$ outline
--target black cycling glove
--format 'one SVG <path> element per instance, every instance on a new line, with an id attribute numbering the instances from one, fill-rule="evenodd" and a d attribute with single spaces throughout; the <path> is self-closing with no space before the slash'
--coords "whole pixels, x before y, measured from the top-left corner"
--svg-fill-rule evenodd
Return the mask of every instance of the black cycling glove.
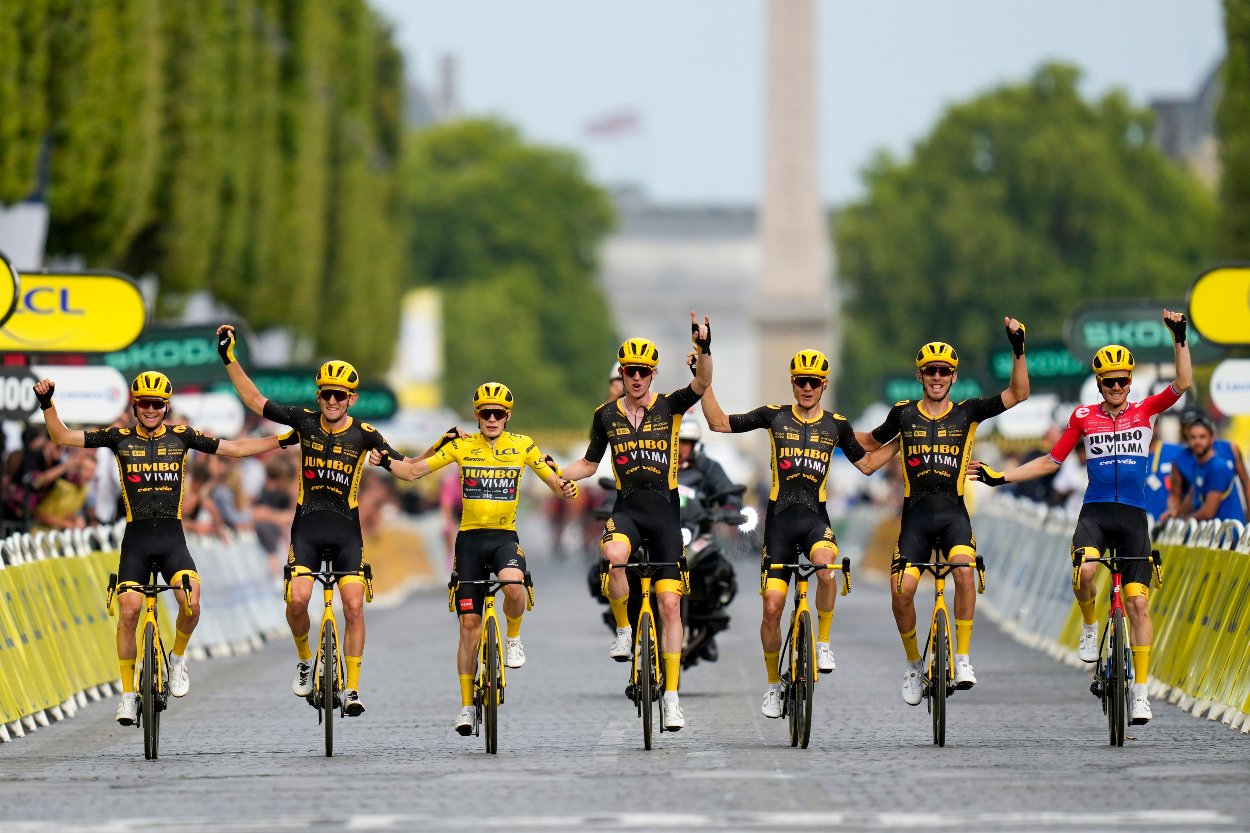
<path id="1" fill-rule="evenodd" d="M 55 386 L 53 383 L 45 394 L 41 394 L 36 390 L 36 395 L 40 408 L 46 411 L 52 407 L 52 400 Z"/>
<path id="2" fill-rule="evenodd" d="M 699 339 L 699 325 L 692 321 L 692 340 L 701 355 L 710 355 L 710 343 L 711 339 L 710 328 L 710 323 L 706 323 L 707 335 L 704 339 Z"/>
<path id="3" fill-rule="evenodd" d="M 232 330 L 226 330 L 219 334 L 218 341 L 218 351 L 223 363 L 228 366 L 236 361 L 234 354 L 235 338 Z"/>
<path id="4" fill-rule="evenodd" d="M 1007 336 L 1012 348 L 1015 357 L 1023 357 L 1024 351 L 1026 328 L 1024 324 L 1020 323 L 1019 331 L 1013 332 L 1008 328 L 1006 328 Z"/>
<path id="5" fill-rule="evenodd" d="M 1172 333 L 1175 344 L 1183 346 L 1186 344 L 1187 328 L 1187 318 L 1183 313 L 1178 322 L 1164 317 L 1164 322 Z"/>

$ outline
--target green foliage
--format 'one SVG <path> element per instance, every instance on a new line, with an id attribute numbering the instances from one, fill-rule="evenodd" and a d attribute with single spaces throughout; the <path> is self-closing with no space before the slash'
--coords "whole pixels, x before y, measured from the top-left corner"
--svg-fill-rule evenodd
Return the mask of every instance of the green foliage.
<path id="1" fill-rule="evenodd" d="M 48 127 L 48 108 L 46 86 L 49 63 L 49 12 L 47 0 L 24 3 L 0 2 L 0 103 L 12 103 L 0 108 L 0 204 L 14 203 L 30 195 L 37 186 L 38 162 L 44 137 Z"/>
<path id="2" fill-rule="evenodd" d="M 444 289 L 445 397 L 452 407 L 460 407 L 476 384 L 491 378 L 515 388 L 526 426 L 571 427 L 581 426 L 600 399 L 604 361 L 610 359 L 616 344 L 604 297 L 595 282 L 598 244 L 611 228 L 615 218 L 608 196 L 587 180 L 580 162 L 572 153 L 526 144 L 513 128 L 494 120 L 469 120 L 435 128 L 412 137 L 404 165 L 410 245 L 410 285 L 433 284 Z"/>
<path id="3" fill-rule="evenodd" d="M 1220 211 L 1217 255 L 1219 259 L 1250 260 L 1250 2 L 1246 0 L 1224 0 L 1227 53 L 1223 68 L 1223 92 L 1216 117 L 1222 167 L 1220 190 Z"/>
<path id="4" fill-rule="evenodd" d="M 1151 142 L 1152 118 L 1115 91 L 1094 104 L 1081 99 L 1076 68 L 1054 64 L 1041 67 L 1030 82 L 1000 88 L 949 109 L 929 136 L 917 143 L 912 160 L 901 162 L 881 153 L 865 171 L 868 197 L 839 214 L 834 239 L 846 294 L 843 367 L 839 383 L 839 406 L 854 410 L 878 398 L 885 375 L 911 372 L 916 346 L 934 338 L 952 342 L 972 368 L 982 368 L 989 347 L 1003 344 L 1002 317 L 1014 315 L 1026 323 L 1032 336 L 1059 336 L 1067 314 L 1083 301 L 1119 297 L 1183 297 L 1194 273 L 1206 262 L 1214 235 L 1214 199 L 1198 181 L 1172 164 Z"/>

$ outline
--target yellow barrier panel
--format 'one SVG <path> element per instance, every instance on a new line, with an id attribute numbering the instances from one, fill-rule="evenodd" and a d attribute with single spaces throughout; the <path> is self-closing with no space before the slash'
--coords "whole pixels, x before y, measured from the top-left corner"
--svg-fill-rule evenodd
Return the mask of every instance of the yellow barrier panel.
<path id="1" fill-rule="evenodd" d="M 1241 634 L 1243 620 L 1248 619 L 1246 605 L 1250 603 L 1250 558 L 1230 553 L 1232 564 L 1232 587 L 1229 604 L 1222 612 L 1222 621 L 1217 624 L 1219 632 L 1214 648 L 1211 683 L 1203 698 L 1228 707 L 1233 704 L 1238 681 L 1238 672 L 1250 649 L 1250 643 Z"/>
<path id="2" fill-rule="evenodd" d="M 28 712 L 26 708 L 34 702 L 26 691 L 27 678 L 25 650 L 12 615 L 12 594 L 11 569 L 0 566 L 0 719 L 5 723 L 13 722 Z"/>
<path id="3" fill-rule="evenodd" d="M 41 653 L 45 648 L 41 632 L 34 631 L 29 615 L 25 565 L 11 565 L 4 570 L 8 583 L 5 593 L 4 615 L 8 618 L 7 624 L 15 636 L 19 656 L 18 673 L 24 696 L 19 705 L 19 715 L 24 717 L 54 706 L 52 687 L 43 668 Z"/>

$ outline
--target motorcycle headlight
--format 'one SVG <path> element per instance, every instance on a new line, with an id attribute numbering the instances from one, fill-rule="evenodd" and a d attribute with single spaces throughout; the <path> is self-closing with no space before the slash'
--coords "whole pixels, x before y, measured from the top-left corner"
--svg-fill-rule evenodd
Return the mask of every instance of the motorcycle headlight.
<path id="1" fill-rule="evenodd" d="M 748 533 L 754 530 L 758 525 L 758 513 L 756 509 L 750 505 L 741 509 L 741 514 L 745 517 L 745 521 L 738 525 L 739 532 Z"/>
<path id="2" fill-rule="evenodd" d="M 691 544 L 693 537 L 691 530 L 685 527 L 682 527 L 682 536 L 683 546 L 687 547 Z"/>

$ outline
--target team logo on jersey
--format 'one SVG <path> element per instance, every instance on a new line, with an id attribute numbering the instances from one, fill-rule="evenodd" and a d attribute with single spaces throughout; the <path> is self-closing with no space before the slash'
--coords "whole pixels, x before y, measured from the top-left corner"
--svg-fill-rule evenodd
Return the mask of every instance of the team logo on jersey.
<path id="1" fill-rule="evenodd" d="M 496 456 L 500 456 L 515 455 L 519 454 L 519 449 L 513 448 L 503 448 L 505 449 L 500 449 L 495 452 Z"/>
<path id="2" fill-rule="evenodd" d="M 1073 413 L 1074 418 L 1082 419 L 1089 415 L 1090 411 L 1088 407 L 1082 406 L 1076 409 Z"/>
<path id="3" fill-rule="evenodd" d="M 1122 455 L 1146 456 L 1153 431 L 1146 426 L 1122 431 L 1091 434 L 1086 436 L 1086 449 L 1089 457 L 1106 457 Z"/>
<path id="4" fill-rule="evenodd" d="M 472 611 L 474 607 L 474 603 L 472 598 L 461 598 L 458 602 L 460 611 Z"/>

